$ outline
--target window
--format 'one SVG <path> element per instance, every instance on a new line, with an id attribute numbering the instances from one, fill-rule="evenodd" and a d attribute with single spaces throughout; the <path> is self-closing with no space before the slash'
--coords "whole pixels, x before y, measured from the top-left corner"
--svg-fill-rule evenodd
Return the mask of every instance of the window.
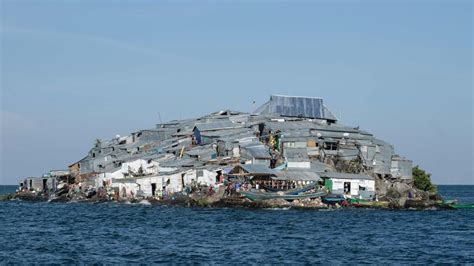
<path id="1" fill-rule="evenodd" d="M 337 150 L 337 143 L 335 142 L 325 142 L 324 145 L 324 149 L 327 150 Z"/>
<path id="2" fill-rule="evenodd" d="M 295 146 L 295 142 L 285 142 L 284 145 L 284 147 L 290 148 L 294 148 Z"/>

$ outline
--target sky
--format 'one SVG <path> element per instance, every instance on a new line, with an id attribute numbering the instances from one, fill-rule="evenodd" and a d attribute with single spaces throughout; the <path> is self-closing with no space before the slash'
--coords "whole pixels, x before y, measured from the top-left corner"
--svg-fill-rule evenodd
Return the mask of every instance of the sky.
<path id="1" fill-rule="evenodd" d="M 62 169 L 84 157 L 97 138 L 109 139 L 118 134 L 125 135 L 139 129 L 152 128 L 160 121 L 189 118 L 224 109 L 252 112 L 254 107 L 267 101 L 271 94 L 323 97 L 325 103 L 339 118 L 341 123 L 357 126 L 394 145 L 396 153 L 409 158 L 432 174 L 432 180 L 438 184 L 474 184 L 473 140 L 473 5 L 471 1 L 175 1 L 71 1 L 12 1 L 0 0 L 1 14 L 0 95 L 1 161 L 0 184 L 16 184 L 21 177 L 42 175 L 52 169 Z"/>

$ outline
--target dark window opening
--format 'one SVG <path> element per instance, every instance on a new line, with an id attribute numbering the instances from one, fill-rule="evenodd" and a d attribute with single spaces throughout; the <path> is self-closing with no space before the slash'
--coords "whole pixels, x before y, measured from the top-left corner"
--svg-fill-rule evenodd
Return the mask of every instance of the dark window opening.
<path id="1" fill-rule="evenodd" d="M 324 149 L 329 150 L 337 150 L 337 143 L 335 142 L 325 142 L 324 145 Z"/>
<path id="2" fill-rule="evenodd" d="M 92 157 L 95 158 L 96 154 L 95 156 L 95 153 L 92 153 Z"/>
<path id="3" fill-rule="evenodd" d="M 223 178 L 222 171 L 217 171 L 216 174 L 217 172 L 216 179 L 216 183 L 223 183 Z"/>
<path id="4" fill-rule="evenodd" d="M 151 183 L 152 196 L 155 196 L 156 184 L 157 183 Z"/>
<path id="5" fill-rule="evenodd" d="M 351 183 L 349 182 L 344 182 L 344 194 L 350 194 L 351 188 Z"/>

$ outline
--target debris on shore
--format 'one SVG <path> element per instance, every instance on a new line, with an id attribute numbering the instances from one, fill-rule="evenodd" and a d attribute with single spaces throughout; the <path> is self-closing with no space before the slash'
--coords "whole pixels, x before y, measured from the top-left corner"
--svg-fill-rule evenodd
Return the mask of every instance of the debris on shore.
<path id="1" fill-rule="evenodd" d="M 67 170 L 54 170 L 40 177 L 30 177 L 21 179 L 17 193 L 8 197 L 27 201 L 76 202 L 133 202 L 152 205 L 158 204 L 211 207 L 283 208 L 317 209 L 340 208 L 375 208 L 402 209 L 451 208 L 455 203 L 444 202 L 435 191 L 424 191 L 415 186 L 412 173 L 413 162 L 395 153 L 393 146 L 356 127 L 342 125 L 320 98 L 272 95 L 269 100 L 253 113 L 247 113 L 225 110 L 194 119 L 178 120 L 157 124 L 155 128 L 137 131 L 125 136 L 117 136 L 108 141 L 98 140 L 84 158 L 70 165 Z"/>

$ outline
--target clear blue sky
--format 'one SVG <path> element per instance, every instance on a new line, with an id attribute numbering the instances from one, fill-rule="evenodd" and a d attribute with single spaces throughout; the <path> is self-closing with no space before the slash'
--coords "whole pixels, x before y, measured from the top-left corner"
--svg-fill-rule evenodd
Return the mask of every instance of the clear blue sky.
<path id="1" fill-rule="evenodd" d="M 309 2 L 279 1 L 179 1 L 173 4 L 162 1 L 1 1 L 1 167 L 0 184 L 15 184 L 20 177 L 39 175 L 51 169 L 63 168 L 83 157 L 98 137 L 108 139 L 117 134 L 124 135 L 138 129 L 152 128 L 159 119 L 166 120 L 192 117 L 227 108 L 251 112 L 253 100 L 261 105 L 272 93 L 323 97 L 327 105 L 347 124 L 360 127 L 393 144 L 399 154 L 406 156 L 433 174 L 434 181 L 439 184 L 473 184 L 473 6 L 471 1 L 313 1 Z"/>

